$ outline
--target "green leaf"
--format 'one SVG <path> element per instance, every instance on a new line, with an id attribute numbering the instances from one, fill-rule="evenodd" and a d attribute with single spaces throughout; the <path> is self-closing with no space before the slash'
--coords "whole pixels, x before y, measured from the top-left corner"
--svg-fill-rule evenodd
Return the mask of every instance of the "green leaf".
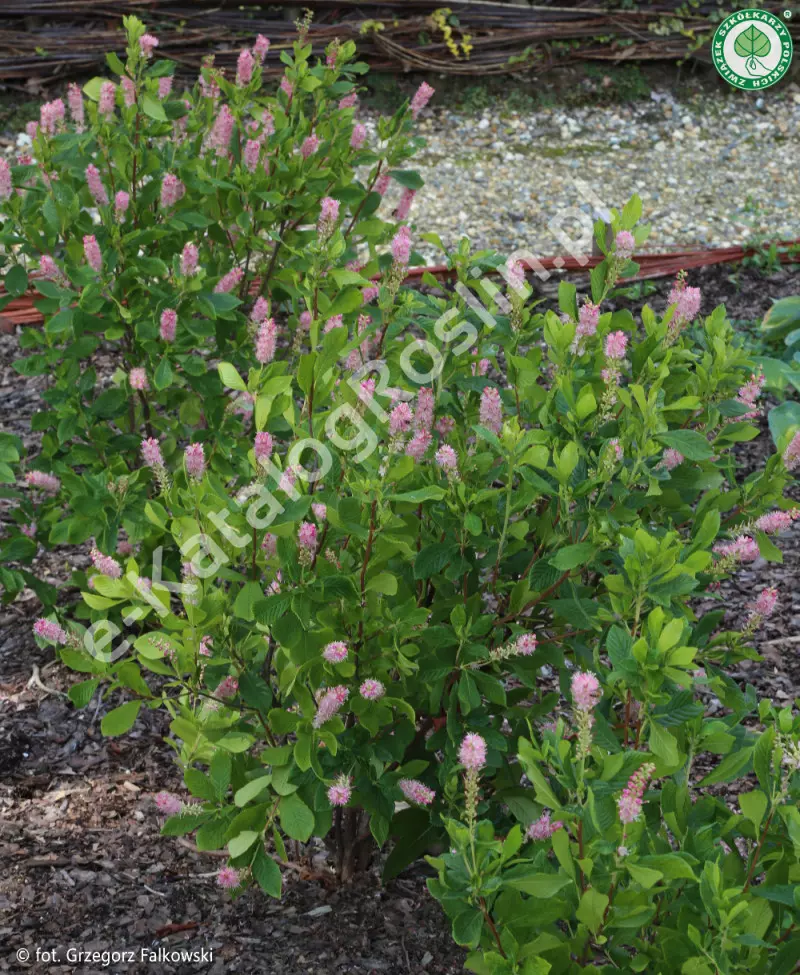
<path id="1" fill-rule="evenodd" d="M 452 935 L 456 944 L 469 947 L 475 947 L 480 939 L 483 923 L 483 916 L 477 908 L 470 907 L 463 911 L 455 917 L 452 923 Z"/>
<path id="2" fill-rule="evenodd" d="M 570 877 L 565 873 L 536 873 L 526 876 L 507 876 L 505 880 L 504 885 L 540 899 L 549 899 L 559 891 L 572 882 Z"/>
<path id="3" fill-rule="evenodd" d="M 280 802 L 279 811 L 280 822 L 283 830 L 289 837 L 304 842 L 309 841 L 314 829 L 315 817 L 313 812 L 295 792 L 282 798 Z"/>
<path id="4" fill-rule="evenodd" d="M 80 709 L 86 707 L 89 703 L 94 695 L 96 689 L 100 683 L 100 679 L 90 679 L 71 686 L 68 692 L 68 696 L 75 707 Z"/>
<path id="5" fill-rule="evenodd" d="M 597 550 L 596 546 L 592 543 L 588 542 L 583 542 L 563 547 L 549 560 L 551 565 L 563 572 L 588 563 L 591 559 Z"/>
<path id="6" fill-rule="evenodd" d="M 713 450 L 706 438 L 696 431 L 686 430 L 674 430 L 656 435 L 657 439 L 668 447 L 676 449 L 680 453 L 688 460 L 701 461 L 710 458 L 713 454 Z"/>
<path id="7" fill-rule="evenodd" d="M 28 287 L 28 276 L 26 271 L 21 265 L 14 265 L 9 269 L 4 278 L 4 284 L 7 292 L 16 297 L 23 295 Z"/>
<path id="8" fill-rule="evenodd" d="M 121 735 L 128 731 L 134 723 L 141 707 L 141 701 L 129 701 L 106 714 L 101 722 L 101 730 L 103 735 L 112 737 Z"/>
<path id="9" fill-rule="evenodd" d="M 242 807 L 255 798 L 261 795 L 270 786 L 271 776 L 267 775 L 263 775 L 247 783 L 236 791 L 234 798 L 234 802 L 237 807 Z"/>
<path id="10" fill-rule="evenodd" d="M 398 586 L 396 577 L 388 572 L 381 572 L 371 578 L 366 585 L 366 591 L 374 591 L 382 594 L 391 596 L 397 593 Z"/>
<path id="11" fill-rule="evenodd" d="M 680 757 L 677 743 L 673 735 L 655 723 L 651 723 L 650 727 L 649 746 L 651 752 L 669 766 L 678 766 L 680 763 Z"/>
<path id="12" fill-rule="evenodd" d="M 634 880 L 647 890 L 663 879 L 663 874 L 658 870 L 631 863 L 627 863 L 627 868 Z"/>
<path id="13" fill-rule="evenodd" d="M 420 550 L 415 560 L 414 567 L 414 578 L 418 580 L 428 578 L 442 571 L 452 560 L 454 552 L 452 545 L 445 543 L 434 543 Z"/>
<path id="14" fill-rule="evenodd" d="M 259 837 L 260 833 L 250 830 L 245 830 L 228 841 L 228 847 L 231 857 L 235 858 L 241 855 L 248 850 Z"/>
<path id="15" fill-rule="evenodd" d="M 576 917 L 585 924 L 592 932 L 596 933 L 602 925 L 606 909 L 609 903 L 608 895 L 590 887 L 582 895 L 579 907 L 576 912 Z"/>
<path id="16" fill-rule="evenodd" d="M 220 362 L 217 367 L 220 378 L 224 386 L 227 388 L 235 389 L 239 391 L 246 391 L 247 387 L 244 381 L 236 369 L 232 364 L 225 362 Z"/>
<path id="17" fill-rule="evenodd" d="M 141 103 L 142 109 L 147 116 L 157 121 L 169 121 L 161 101 L 146 93 L 142 95 Z"/>
<path id="18" fill-rule="evenodd" d="M 282 878 L 278 865 L 265 851 L 262 844 L 258 849 L 251 865 L 253 877 L 262 889 L 270 896 L 276 899 L 280 899 L 281 895 Z"/>
<path id="19" fill-rule="evenodd" d="M 171 384 L 173 377 L 172 369 L 168 358 L 164 355 L 160 361 L 154 375 L 154 385 L 157 390 L 162 390 L 166 388 Z"/>
<path id="20" fill-rule="evenodd" d="M 412 170 L 393 170 L 389 172 L 393 180 L 403 187 L 413 190 L 419 190 L 424 186 L 424 182 L 419 173 Z"/>
<path id="21" fill-rule="evenodd" d="M 430 500 L 441 500 L 448 494 L 443 488 L 433 485 L 407 492 L 389 495 L 387 500 L 417 504 Z"/>
<path id="22" fill-rule="evenodd" d="M 750 761 L 753 753 L 752 747 L 738 749 L 732 752 L 710 773 L 703 778 L 697 785 L 701 787 L 733 780 Z"/>
<path id="23" fill-rule="evenodd" d="M 739 805 L 743 815 L 753 823 L 758 831 L 761 824 L 768 805 L 768 798 L 764 793 L 758 790 L 754 790 L 749 792 L 740 794 L 738 798 Z"/>

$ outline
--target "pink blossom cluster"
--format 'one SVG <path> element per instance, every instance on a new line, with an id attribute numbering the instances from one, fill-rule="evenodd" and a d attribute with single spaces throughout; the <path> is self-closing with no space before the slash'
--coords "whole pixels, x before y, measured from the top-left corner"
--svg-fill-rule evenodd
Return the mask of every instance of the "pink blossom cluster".
<path id="1" fill-rule="evenodd" d="M 800 518 L 800 509 L 795 508 L 788 510 L 777 510 L 764 514 L 757 519 L 754 525 L 755 529 L 770 534 L 777 534 L 788 529 L 794 521 Z"/>
<path id="2" fill-rule="evenodd" d="M 339 215 L 339 201 L 329 197 L 324 197 L 321 202 L 320 214 L 318 224 L 318 235 L 322 240 L 326 240 L 332 235 L 335 230 Z"/>
<path id="3" fill-rule="evenodd" d="M 269 460 L 273 449 L 273 438 L 268 432 L 263 431 L 256 434 L 254 441 L 254 452 L 256 460 L 260 462 Z"/>
<path id="4" fill-rule="evenodd" d="M 220 887 L 224 889 L 236 889 L 240 884 L 240 880 L 239 871 L 235 868 L 231 866 L 225 866 L 220 869 L 217 875 L 217 882 Z"/>
<path id="5" fill-rule="evenodd" d="M 174 341 L 176 335 L 177 323 L 177 312 L 173 309 L 166 308 L 162 313 L 160 319 L 160 336 L 163 341 L 170 342 Z"/>
<path id="6" fill-rule="evenodd" d="M 641 814 L 644 793 L 650 779 L 655 771 L 655 765 L 651 763 L 645 763 L 631 776 L 618 801 L 618 809 L 621 822 L 626 825 L 638 820 Z"/>
<path id="7" fill-rule="evenodd" d="M 188 277 L 193 275 L 197 272 L 199 256 L 197 246 L 191 243 L 187 243 L 184 247 L 181 258 L 181 275 Z"/>
<path id="8" fill-rule="evenodd" d="M 158 440 L 154 438 L 150 438 L 142 441 L 141 449 L 144 462 L 147 467 L 163 467 L 164 464 Z"/>
<path id="9" fill-rule="evenodd" d="M 557 830 L 564 828 L 563 822 L 559 821 L 551 822 L 551 814 L 549 810 L 544 810 L 539 819 L 532 823 L 528 828 L 526 832 L 527 839 L 538 841 L 549 839 Z"/>
<path id="10" fill-rule="evenodd" d="M 772 587 L 767 587 L 762 590 L 755 601 L 752 605 L 752 613 L 751 620 L 755 617 L 759 617 L 759 621 L 772 615 L 776 606 L 778 597 L 778 592 L 776 588 Z"/>
<path id="11" fill-rule="evenodd" d="M 116 579 L 121 577 L 122 571 L 120 566 L 115 559 L 100 552 L 95 546 L 90 553 L 90 557 L 95 568 L 104 575 L 110 578 Z"/>
<path id="12" fill-rule="evenodd" d="M 458 470 L 458 459 L 455 451 L 453 447 L 447 444 L 443 444 L 436 452 L 435 457 L 436 464 L 447 473 L 455 474 Z"/>
<path id="13" fill-rule="evenodd" d="M 73 82 L 68 85 L 67 101 L 72 119 L 78 132 L 82 131 L 85 123 L 85 113 L 83 97 L 80 86 Z"/>
<path id="14" fill-rule="evenodd" d="M 413 420 L 413 413 L 410 406 L 407 402 L 401 402 L 391 411 L 389 419 L 389 432 L 392 437 L 407 432 L 411 427 Z"/>
<path id="15" fill-rule="evenodd" d="M 31 487 L 40 489 L 48 493 L 55 494 L 60 490 L 61 482 L 59 478 L 54 475 L 38 470 L 33 470 L 28 472 L 25 476 L 26 483 Z"/>
<path id="16" fill-rule="evenodd" d="M 755 418 L 760 414 L 756 404 L 759 397 L 764 387 L 766 379 L 762 371 L 752 375 L 748 381 L 738 390 L 737 399 L 743 406 L 748 407 L 748 411 L 744 414 L 730 419 L 742 421 Z"/>
<path id="17" fill-rule="evenodd" d="M 351 148 L 357 150 L 361 148 L 366 140 L 367 132 L 366 126 L 361 123 L 355 123 L 351 136 L 350 143 Z"/>
<path id="18" fill-rule="evenodd" d="M 416 407 L 414 413 L 414 426 L 417 431 L 430 431 L 433 425 L 434 409 L 434 395 L 433 390 L 429 387 L 423 387 L 418 390 Z"/>
<path id="19" fill-rule="evenodd" d="M 310 522 L 302 522 L 299 527 L 297 539 L 299 547 L 312 553 L 316 551 L 317 537 L 317 526 Z"/>
<path id="20" fill-rule="evenodd" d="M 670 471 L 681 465 L 685 459 L 683 455 L 675 448 L 669 448 L 664 451 L 661 463 L 666 470 Z"/>
<path id="21" fill-rule="evenodd" d="M 69 637 L 65 630 L 57 624 L 43 618 L 40 618 L 35 621 L 33 628 L 34 634 L 42 639 L 62 645 L 67 645 Z"/>
<path id="22" fill-rule="evenodd" d="M 248 85 L 252 79 L 253 71 L 256 63 L 256 59 L 249 49 L 244 48 L 240 53 L 237 62 L 236 84 L 240 87 L 244 87 Z"/>
<path id="23" fill-rule="evenodd" d="M 632 233 L 626 230 L 620 230 L 615 237 L 615 247 L 617 257 L 623 260 L 627 260 L 631 258 L 633 254 L 635 245 L 635 239 Z"/>
<path id="24" fill-rule="evenodd" d="M 421 805 L 430 805 L 435 798 L 435 791 L 426 786 L 418 780 L 412 779 L 402 779 L 398 781 L 398 786 L 405 797 L 411 802 Z"/>
<path id="25" fill-rule="evenodd" d="M 318 703 L 318 707 L 312 723 L 315 728 L 320 728 L 337 714 L 346 701 L 349 695 L 348 689 L 344 685 L 339 685 L 329 689 L 323 694 Z"/>
<path id="26" fill-rule="evenodd" d="M 166 815 L 176 815 L 181 812 L 183 804 L 179 798 L 168 792 L 162 791 L 157 794 L 154 799 L 155 804 L 159 811 Z"/>
<path id="27" fill-rule="evenodd" d="M 275 357 L 277 334 L 277 326 L 274 318 L 269 318 L 260 325 L 256 338 L 255 357 L 258 362 L 262 364 L 266 364 L 272 361 Z"/>
<path id="28" fill-rule="evenodd" d="M 593 673 L 582 671 L 576 671 L 573 675 L 571 681 L 571 690 L 574 704 L 577 709 L 587 712 L 592 711 L 599 701 L 602 694 L 597 677 Z"/>
<path id="29" fill-rule="evenodd" d="M 203 445 L 199 443 L 192 443 L 187 446 L 184 453 L 184 460 L 186 472 L 189 476 L 199 480 L 203 477 L 205 470 L 206 464 Z"/>
<path id="30" fill-rule="evenodd" d="M 344 662 L 348 656 L 348 647 L 343 641 L 335 641 L 326 645 L 322 652 L 323 658 L 330 663 L 337 664 Z"/>
<path id="31" fill-rule="evenodd" d="M 416 191 L 405 187 L 402 193 L 400 200 L 394 214 L 397 221 L 404 221 L 408 219 L 416 195 Z"/>
<path id="32" fill-rule="evenodd" d="M 13 185 L 11 168 L 8 162 L 4 157 L 0 157 L 0 200 L 6 200 L 11 197 L 13 190 Z"/>
<path id="33" fill-rule="evenodd" d="M 246 142 L 243 154 L 243 159 L 245 166 L 249 172 L 254 172 L 257 168 L 260 156 L 261 144 L 258 140 L 251 139 Z"/>
<path id="34" fill-rule="evenodd" d="M 128 193 L 123 190 L 119 190 L 116 194 L 114 199 L 115 211 L 115 218 L 122 223 L 129 207 L 130 197 Z"/>
<path id="35" fill-rule="evenodd" d="M 238 681 L 235 677 L 228 675 L 216 687 L 215 696 L 223 700 L 229 700 L 236 696 L 239 686 Z"/>
<path id="36" fill-rule="evenodd" d="M 198 648 L 198 653 L 203 656 L 208 657 L 213 656 L 213 639 L 207 635 L 201 638 Z"/>
<path id="37" fill-rule="evenodd" d="M 338 104 L 339 111 L 355 107 L 358 102 L 358 95 L 355 93 L 351 93 L 341 98 Z"/>
<path id="38" fill-rule="evenodd" d="M 270 40 L 262 34 L 258 34 L 253 47 L 253 52 L 259 64 L 262 63 L 270 47 Z"/>
<path id="39" fill-rule="evenodd" d="M 425 107 L 435 93 L 435 89 L 425 82 L 422 82 L 412 98 L 410 105 L 411 114 L 413 119 L 417 118 L 419 114 Z"/>
<path id="40" fill-rule="evenodd" d="M 40 109 L 40 125 L 41 131 L 47 135 L 55 135 L 57 131 L 63 127 L 65 116 L 65 107 L 62 99 L 59 98 L 49 102 L 44 103 Z"/>
<path id="41" fill-rule="evenodd" d="M 125 107 L 132 107 L 136 102 L 136 87 L 134 81 L 127 77 L 123 77 L 120 82 L 123 93 L 123 99 Z"/>
<path id="42" fill-rule="evenodd" d="M 327 505 L 321 502 L 314 502 L 312 505 L 312 511 L 316 519 L 320 522 L 324 522 L 327 517 Z"/>
<path id="43" fill-rule="evenodd" d="M 113 116 L 115 110 L 116 94 L 116 88 L 112 82 L 106 81 L 101 84 L 98 99 L 98 115 L 107 120 Z"/>
<path id="44" fill-rule="evenodd" d="M 531 633 L 523 633 L 518 636 L 515 645 L 516 653 L 525 656 L 529 656 L 533 654 L 537 646 L 537 639 L 535 634 Z"/>
<path id="45" fill-rule="evenodd" d="M 262 539 L 261 547 L 267 558 L 271 558 L 275 556 L 277 552 L 277 537 L 272 533 L 266 533 L 263 540 Z"/>
<path id="46" fill-rule="evenodd" d="M 145 32 L 139 39 L 139 43 L 141 52 L 146 59 L 152 57 L 153 52 L 159 44 L 158 38 L 151 34 Z"/>
<path id="47" fill-rule="evenodd" d="M 385 688 L 382 682 L 373 678 L 368 678 L 360 684 L 359 692 L 362 697 L 367 700 L 377 700 L 383 697 L 385 693 Z"/>
<path id="48" fill-rule="evenodd" d="M 237 267 L 226 273 L 218 282 L 214 288 L 214 293 L 228 293 L 235 289 L 240 283 L 244 276 L 244 269 Z"/>
<path id="49" fill-rule="evenodd" d="M 757 543 L 750 536 L 742 535 L 728 543 L 720 543 L 714 547 L 714 552 L 718 554 L 724 559 L 734 562 L 749 562 L 754 561 L 758 558 L 760 553 Z"/>
<path id="50" fill-rule="evenodd" d="M 605 343 L 605 353 L 607 358 L 611 360 L 620 360 L 624 358 L 628 341 L 627 335 L 622 331 L 616 331 L 607 335 Z"/>
<path id="51" fill-rule="evenodd" d="M 223 104 L 220 108 L 206 140 L 206 147 L 213 150 L 219 155 L 224 155 L 228 153 L 235 123 L 235 119 L 227 105 Z"/>
<path id="52" fill-rule="evenodd" d="M 405 453 L 417 461 L 421 461 L 427 452 L 433 441 L 432 435 L 427 431 L 423 430 L 415 434 L 409 441 L 405 449 Z"/>
<path id="53" fill-rule="evenodd" d="M 675 282 L 668 296 L 668 305 L 675 305 L 674 314 L 669 326 L 668 336 L 672 339 L 676 337 L 682 328 L 694 321 L 699 312 L 701 303 L 701 293 L 699 289 L 694 287 L 687 287 L 685 272 L 680 272 L 676 278 Z"/>
<path id="54" fill-rule="evenodd" d="M 178 177 L 173 174 L 168 173 L 163 176 L 160 201 L 162 208 L 167 209 L 175 205 L 185 194 L 186 188 L 184 184 Z"/>
<path id="55" fill-rule="evenodd" d="M 89 164 L 86 168 L 86 179 L 89 190 L 95 202 L 99 206 L 107 206 L 109 203 L 109 198 L 106 190 L 103 184 L 100 172 L 94 164 Z"/>
<path id="56" fill-rule="evenodd" d="M 393 258 L 396 265 L 403 267 L 407 266 L 410 260 L 411 246 L 411 238 L 409 228 L 404 226 L 397 233 L 394 237 L 391 244 L 391 249 Z"/>
<path id="57" fill-rule="evenodd" d="M 784 465 L 788 471 L 792 471 L 800 465 L 800 431 L 794 435 L 784 452 L 782 458 Z"/>
<path id="58" fill-rule="evenodd" d="M 303 159 L 308 159 L 318 151 L 320 144 L 320 139 L 315 133 L 311 133 L 303 142 L 301 145 L 300 150 Z"/>
<path id="59" fill-rule="evenodd" d="M 173 79 L 173 75 L 167 75 L 158 79 L 158 95 L 161 100 L 165 100 L 172 91 Z M 179 122 L 181 121 L 185 122 L 185 119 L 175 120 Z"/>
<path id="60" fill-rule="evenodd" d="M 149 384 L 146 372 L 143 367 L 135 367 L 130 370 L 128 377 L 129 383 L 132 389 L 139 391 L 144 391 L 149 389 Z"/>
<path id="61" fill-rule="evenodd" d="M 459 749 L 459 762 L 469 770 L 477 771 L 485 765 L 486 761 L 486 742 L 478 733 L 469 733 L 463 739 Z"/>
<path id="62" fill-rule="evenodd" d="M 327 794 L 330 804 L 335 807 L 342 807 L 347 805 L 351 798 L 352 790 L 351 778 L 341 774 L 328 789 Z"/>
<path id="63" fill-rule="evenodd" d="M 95 236 L 86 234 L 83 238 L 84 253 L 88 266 L 98 274 L 102 272 L 103 266 L 102 255 Z"/>
<path id="64" fill-rule="evenodd" d="M 503 422 L 502 413 L 502 401 L 499 391 L 494 387 L 486 386 L 481 393 L 480 409 L 479 414 L 480 423 L 495 434 L 501 434 Z"/>

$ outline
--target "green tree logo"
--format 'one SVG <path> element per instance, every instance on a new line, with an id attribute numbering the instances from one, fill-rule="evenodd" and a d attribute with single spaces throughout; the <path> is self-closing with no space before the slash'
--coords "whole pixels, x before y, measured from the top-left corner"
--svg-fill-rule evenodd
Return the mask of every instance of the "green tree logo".
<path id="1" fill-rule="evenodd" d="M 752 77 L 758 77 L 766 74 L 767 69 L 758 58 L 767 58 L 773 46 L 768 36 L 754 25 L 751 25 L 736 38 L 734 48 L 737 54 L 746 59 L 746 68 Z"/>

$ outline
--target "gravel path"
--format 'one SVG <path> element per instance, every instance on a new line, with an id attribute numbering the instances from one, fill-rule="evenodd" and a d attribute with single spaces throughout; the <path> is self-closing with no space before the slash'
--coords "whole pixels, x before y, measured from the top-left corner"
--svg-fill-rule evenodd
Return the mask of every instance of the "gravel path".
<path id="1" fill-rule="evenodd" d="M 658 251 L 684 247 L 727 246 L 748 242 L 761 235 L 771 239 L 800 237 L 800 182 L 796 171 L 800 146 L 800 87 L 795 84 L 759 97 L 731 91 L 697 94 L 681 102 L 667 90 L 654 90 L 649 99 L 625 105 L 537 109 L 534 113 L 466 115 L 435 106 L 419 121 L 419 131 L 429 143 L 415 161 L 427 184 L 417 195 L 413 212 L 420 232 L 436 231 L 449 247 L 467 232 L 476 248 L 498 248 L 505 252 L 525 245 L 540 256 L 565 252 L 551 222 L 567 208 L 576 206 L 591 214 L 597 205 L 620 206 L 636 191 L 643 199 L 644 217 L 653 227 L 646 249 Z M 576 236 L 577 219 L 566 214 L 563 225 L 568 235 Z M 424 244 L 418 248 L 430 261 L 437 251 Z"/>

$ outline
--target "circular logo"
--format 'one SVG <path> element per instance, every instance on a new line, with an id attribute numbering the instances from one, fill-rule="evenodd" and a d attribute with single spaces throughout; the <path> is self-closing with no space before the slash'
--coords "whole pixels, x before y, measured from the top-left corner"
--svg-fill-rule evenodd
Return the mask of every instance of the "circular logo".
<path id="1" fill-rule="evenodd" d="M 749 90 L 760 90 L 771 86 L 781 79 L 788 70 L 791 63 L 793 47 L 788 29 L 782 20 L 769 12 L 753 9 L 747 9 L 728 16 L 717 28 L 712 43 L 712 57 L 716 68 L 723 78 L 736 87 Z"/>

